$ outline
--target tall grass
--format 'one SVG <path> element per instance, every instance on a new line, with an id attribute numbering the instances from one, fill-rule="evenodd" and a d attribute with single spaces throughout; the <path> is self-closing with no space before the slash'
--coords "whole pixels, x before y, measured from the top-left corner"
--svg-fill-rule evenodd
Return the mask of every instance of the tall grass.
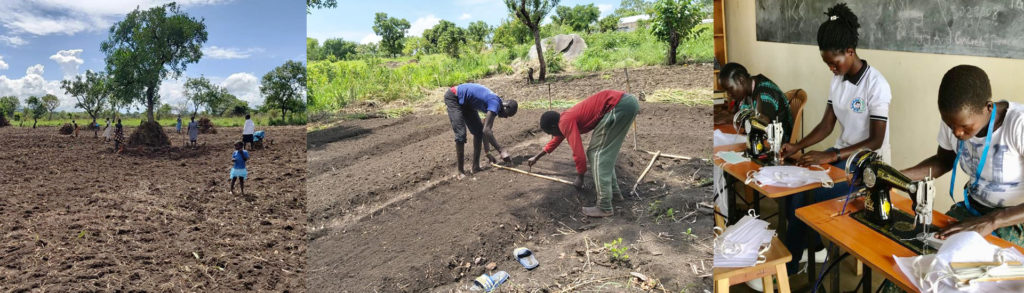
<path id="1" fill-rule="evenodd" d="M 381 103 L 397 101 L 415 102 L 423 97 L 425 91 L 439 87 L 447 87 L 497 74 L 511 74 L 515 71 L 510 65 L 517 60 L 527 59 L 528 52 L 535 49 L 532 42 L 509 48 L 501 48 L 479 52 L 465 52 L 459 59 L 440 54 L 386 58 L 370 57 L 356 60 L 336 61 L 310 61 L 307 68 L 308 84 L 308 107 L 313 112 L 325 112 L 343 108 L 355 102 L 370 100 Z M 633 32 L 613 32 L 582 34 L 589 47 L 577 60 L 557 62 L 561 57 L 547 57 L 555 64 L 549 64 L 549 71 L 557 72 L 564 67 L 571 67 L 577 71 L 590 72 L 622 68 L 664 64 L 666 60 L 667 45 L 656 38 L 648 30 L 643 29 Z M 711 62 L 713 54 L 711 24 L 700 24 L 695 29 L 699 34 L 681 44 L 677 52 L 679 62 Z"/>
<path id="2" fill-rule="evenodd" d="M 473 79 L 482 78 L 495 73 L 512 74 L 512 68 L 508 66 L 515 56 L 510 49 L 501 49 L 465 55 L 457 59 L 438 54 L 421 56 L 416 58 L 408 57 L 387 59 L 375 58 L 346 61 L 318 61 L 310 62 L 308 69 L 309 108 L 315 111 L 324 111 L 344 107 L 353 101 L 364 100 L 373 100 L 381 102 L 389 102 L 397 100 L 414 101 L 421 97 L 423 89 L 457 85 Z"/>
<path id="3" fill-rule="evenodd" d="M 613 69 L 664 64 L 667 60 L 668 45 L 658 39 L 647 30 L 643 29 L 633 32 L 611 32 L 590 34 L 583 37 L 589 46 L 580 57 L 573 61 L 576 70 L 583 71 L 599 71 Z M 710 24 L 700 24 L 692 31 L 696 33 L 689 39 L 682 42 L 677 49 L 677 62 L 711 62 L 713 58 L 713 42 Z"/>

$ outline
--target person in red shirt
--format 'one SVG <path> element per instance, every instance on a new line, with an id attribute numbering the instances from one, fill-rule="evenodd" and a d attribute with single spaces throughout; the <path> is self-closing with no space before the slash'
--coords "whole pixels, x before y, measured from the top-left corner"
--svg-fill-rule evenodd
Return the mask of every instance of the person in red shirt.
<path id="1" fill-rule="evenodd" d="M 540 129 L 554 137 L 541 152 L 527 161 L 528 165 L 532 167 L 540 158 L 556 149 L 563 140 L 567 140 L 572 150 L 577 172 L 574 184 L 578 190 L 582 190 L 588 159 L 594 167 L 593 177 L 599 198 L 596 206 L 583 208 L 583 214 L 592 217 L 605 217 L 613 215 L 612 196 L 617 193 L 621 195 L 614 168 L 621 145 L 639 109 L 638 101 L 635 96 L 617 90 L 605 90 L 595 94 L 560 114 L 551 110 L 543 114 L 540 121 Z M 585 153 L 580 135 L 594 130 Z"/>

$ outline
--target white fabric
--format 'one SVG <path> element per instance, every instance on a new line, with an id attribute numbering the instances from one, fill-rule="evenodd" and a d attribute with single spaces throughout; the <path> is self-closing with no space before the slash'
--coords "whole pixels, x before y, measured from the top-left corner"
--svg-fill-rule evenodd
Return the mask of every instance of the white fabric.
<path id="1" fill-rule="evenodd" d="M 728 134 L 716 129 L 714 131 L 713 146 L 718 146 L 745 143 L 746 139 L 746 136 L 737 134 Z"/>
<path id="2" fill-rule="evenodd" d="M 1005 261 L 1015 260 L 1024 262 L 1024 255 L 1015 249 L 1002 250 L 998 247 L 989 243 L 977 232 L 967 231 L 952 235 L 948 238 L 936 254 L 907 257 L 893 256 L 899 270 L 922 292 L 1024 292 L 1024 281 L 978 282 L 969 287 L 959 289 L 955 287 L 951 277 L 952 272 L 949 266 L 950 262 L 992 262 L 998 260 L 997 255 L 1002 254 Z"/>
<path id="3" fill-rule="evenodd" d="M 866 68 L 860 79 L 855 84 L 845 80 L 843 75 L 837 75 L 833 77 L 828 102 L 832 107 L 837 119 L 843 130 L 833 148 L 840 149 L 862 142 L 870 137 L 870 125 L 872 120 L 878 120 L 887 121 L 889 114 L 889 106 L 892 96 L 889 84 L 879 71 L 865 63 Z M 887 122 L 884 139 L 882 145 L 877 151 L 882 157 L 884 162 L 891 163 L 890 156 L 891 150 L 889 140 L 889 127 Z"/>
<path id="4" fill-rule="evenodd" d="M 720 166 L 714 165 L 713 168 L 713 185 L 714 191 L 716 198 L 715 203 L 718 208 L 722 214 L 726 217 L 728 217 L 729 206 L 728 205 L 728 194 L 726 188 L 726 183 L 724 171 Z"/>
<path id="5" fill-rule="evenodd" d="M 723 151 L 716 153 L 716 156 L 725 161 L 725 163 L 730 164 L 735 164 L 745 162 L 751 160 L 743 156 L 743 153 L 739 152 L 731 151 Z"/>
<path id="6" fill-rule="evenodd" d="M 763 220 L 757 219 L 752 210 L 735 224 L 726 228 L 715 240 L 713 267 L 748 267 L 766 261 L 764 254 L 768 251 L 772 239 L 775 235 L 775 231 L 768 229 L 769 223 Z"/>
<path id="7" fill-rule="evenodd" d="M 247 119 L 244 124 L 242 134 L 245 135 L 250 135 L 254 133 L 255 129 L 254 123 L 251 119 Z"/>
<path id="8" fill-rule="evenodd" d="M 1006 207 L 1019 205 L 1024 203 L 1024 184 L 1020 184 L 1024 178 L 1024 123 L 1024 105 L 1012 102 L 1008 102 L 1010 106 L 1005 116 L 1001 126 L 993 131 L 989 154 L 983 170 L 978 185 L 979 190 L 969 191 L 970 195 L 980 202 L 990 207 Z M 974 180 L 981 155 L 984 149 L 985 138 L 973 137 L 964 143 L 964 150 L 960 157 L 958 177 L 969 178 L 968 184 Z M 951 129 L 944 123 L 940 122 L 938 141 L 940 147 L 946 150 L 957 151 L 958 140 L 953 134 Z M 958 188 L 953 192 L 957 200 L 962 200 L 962 191 Z"/>
<path id="9" fill-rule="evenodd" d="M 825 170 L 812 170 L 807 168 L 795 166 L 766 166 L 748 176 L 748 180 L 753 182 L 760 186 L 797 187 L 816 183 L 820 183 L 825 187 L 830 188 L 834 182 Z"/>

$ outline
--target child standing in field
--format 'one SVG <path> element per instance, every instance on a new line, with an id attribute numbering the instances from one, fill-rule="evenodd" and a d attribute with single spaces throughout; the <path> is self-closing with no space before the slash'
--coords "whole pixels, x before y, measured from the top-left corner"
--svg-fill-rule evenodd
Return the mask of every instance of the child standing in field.
<path id="1" fill-rule="evenodd" d="M 75 120 L 72 120 L 73 131 L 74 137 L 76 137 L 77 139 L 79 132 L 79 127 L 76 122 Z"/>
<path id="2" fill-rule="evenodd" d="M 118 118 L 115 127 L 115 150 L 119 153 L 123 153 L 124 144 L 123 140 L 124 140 L 123 126 L 120 118 Z"/>
<path id="3" fill-rule="evenodd" d="M 190 143 L 194 149 L 196 147 L 197 139 L 199 132 L 198 125 L 195 121 L 195 117 L 194 116 L 190 118 L 192 119 L 188 125 L 188 133 L 190 141 Z"/>
<path id="4" fill-rule="evenodd" d="M 179 135 L 181 130 L 182 125 L 182 121 L 180 115 L 177 117 L 176 126 L 176 131 Z"/>
<path id="5" fill-rule="evenodd" d="M 234 195 L 234 187 L 236 179 L 238 179 L 241 193 L 244 197 L 244 182 L 247 177 L 246 163 L 249 158 L 249 152 L 243 149 L 244 143 L 240 141 L 235 143 L 235 150 L 232 156 L 233 167 L 230 171 L 231 188 L 230 192 Z"/>
<path id="6" fill-rule="evenodd" d="M 111 140 L 113 128 L 110 127 L 110 118 L 107 118 L 105 122 L 104 133 L 104 142 L 109 142 L 110 138 Z"/>

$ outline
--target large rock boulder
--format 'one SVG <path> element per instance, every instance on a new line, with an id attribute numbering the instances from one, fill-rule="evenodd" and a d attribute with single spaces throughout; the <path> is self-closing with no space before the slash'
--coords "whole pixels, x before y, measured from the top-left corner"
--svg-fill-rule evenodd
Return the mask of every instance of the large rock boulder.
<path id="1" fill-rule="evenodd" d="M 584 39 L 580 36 L 576 34 L 568 34 L 566 35 L 556 35 L 548 38 L 542 39 L 541 44 L 544 49 L 562 53 L 565 60 L 570 61 L 581 55 L 586 50 L 587 45 Z M 531 47 L 529 51 L 529 57 L 532 61 L 537 59 L 537 53 L 535 47 Z"/>

